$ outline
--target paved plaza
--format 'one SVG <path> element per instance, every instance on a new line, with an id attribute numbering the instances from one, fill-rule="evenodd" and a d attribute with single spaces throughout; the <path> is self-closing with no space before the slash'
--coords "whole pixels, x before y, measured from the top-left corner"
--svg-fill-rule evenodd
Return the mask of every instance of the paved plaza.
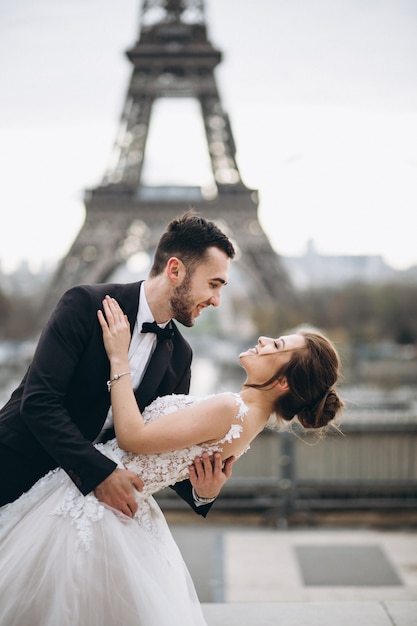
<path id="1" fill-rule="evenodd" d="M 207 519 L 192 524 L 170 523 L 171 529 L 189 567 L 210 626 L 266 626 L 270 624 L 321 626 L 417 626 L 417 531 L 413 528 L 406 529 L 328 528 L 279 530 L 255 525 L 213 524 Z"/>

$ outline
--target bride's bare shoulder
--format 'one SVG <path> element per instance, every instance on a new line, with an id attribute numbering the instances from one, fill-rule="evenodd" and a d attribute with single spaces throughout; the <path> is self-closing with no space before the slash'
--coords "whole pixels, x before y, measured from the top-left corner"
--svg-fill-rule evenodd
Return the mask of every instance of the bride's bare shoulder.
<path id="1" fill-rule="evenodd" d="M 242 412 L 242 405 L 244 404 L 239 395 L 240 394 L 229 392 L 223 392 L 211 396 L 206 399 L 207 405 L 211 407 L 212 410 L 218 410 L 227 415 L 233 417 Z"/>

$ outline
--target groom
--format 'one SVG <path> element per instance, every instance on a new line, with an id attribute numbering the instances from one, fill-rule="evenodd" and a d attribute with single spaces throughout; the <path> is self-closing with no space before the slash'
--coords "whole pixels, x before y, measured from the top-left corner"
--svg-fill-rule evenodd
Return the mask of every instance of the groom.
<path id="1" fill-rule="evenodd" d="M 152 267 L 146 280 L 137 283 L 83 285 L 72 288 L 63 295 L 42 332 L 31 364 L 22 381 L 0 412 L 0 505 L 15 500 L 51 469 L 61 466 L 84 495 L 93 490 L 98 500 L 132 517 L 137 509 L 132 487 L 141 490 L 144 483 L 133 472 L 117 468 L 114 462 L 99 452 L 92 443 L 97 440 L 104 441 L 114 436 L 110 400 L 106 382 L 109 377 L 109 366 L 96 313 L 107 294 L 115 298 L 128 317 L 132 332 L 129 354 L 130 372 L 138 406 L 142 410 L 158 396 L 189 392 L 191 373 L 192 350 L 173 320 L 189 328 L 206 307 L 219 305 L 221 288 L 227 283 L 229 264 L 235 253 L 232 243 L 217 226 L 192 212 L 188 212 L 168 225 L 157 246 Z M 174 486 L 175 491 L 198 513 L 205 516 L 224 483 L 231 474 L 232 459 L 223 467 L 218 454 L 212 466 L 209 458 L 197 459 L 190 471 L 190 479 Z"/>

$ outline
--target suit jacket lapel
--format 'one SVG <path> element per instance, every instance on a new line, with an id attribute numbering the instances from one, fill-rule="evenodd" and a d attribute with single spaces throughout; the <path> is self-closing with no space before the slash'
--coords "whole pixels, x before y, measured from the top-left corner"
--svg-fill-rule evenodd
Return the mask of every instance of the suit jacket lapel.
<path id="1" fill-rule="evenodd" d="M 138 388 L 135 392 L 135 396 L 139 407 L 141 411 L 155 398 L 159 386 L 171 361 L 173 346 L 172 340 L 164 340 L 158 342 L 155 350 L 151 358 L 142 380 Z M 122 300 L 131 325 L 132 331 L 136 322 L 140 292 L 140 288 L 143 281 L 136 283 L 124 285 Z M 174 328 L 176 326 L 171 322 Z"/>
<path id="2" fill-rule="evenodd" d="M 136 322 L 138 311 L 140 292 L 140 287 L 143 281 L 140 281 L 136 283 L 128 283 L 123 285 L 120 297 L 120 302 L 123 307 L 124 311 L 128 317 L 131 327 L 132 331 Z"/>
<path id="3" fill-rule="evenodd" d="M 170 363 L 173 346 L 172 340 L 157 341 L 157 345 L 146 370 L 142 380 L 135 394 L 136 399 L 141 410 L 148 405 L 154 396 Z"/>

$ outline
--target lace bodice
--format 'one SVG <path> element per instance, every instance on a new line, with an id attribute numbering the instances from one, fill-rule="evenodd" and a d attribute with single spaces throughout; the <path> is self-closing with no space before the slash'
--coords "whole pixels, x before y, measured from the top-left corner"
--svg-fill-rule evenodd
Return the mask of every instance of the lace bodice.
<path id="1" fill-rule="evenodd" d="M 141 495 L 148 496 L 166 487 L 188 478 L 188 468 L 196 456 L 200 456 L 205 451 L 211 453 L 222 450 L 222 444 L 229 442 L 240 437 L 242 430 L 241 424 L 237 423 L 231 425 L 230 429 L 222 439 L 214 443 L 208 444 L 194 445 L 177 451 L 147 455 L 141 455 L 125 452 L 119 448 L 115 439 L 97 446 L 102 452 L 118 461 L 119 465 L 138 474 L 145 483 Z M 160 415 L 174 412 L 179 409 L 201 402 L 202 398 L 181 394 L 159 397 L 144 410 L 143 417 L 144 421 L 148 422 L 157 419 Z M 236 418 L 242 423 L 248 409 L 239 394 L 233 394 L 238 410 Z M 240 454 L 247 451 L 248 447 Z"/>
<path id="2" fill-rule="evenodd" d="M 196 456 L 200 456 L 205 451 L 211 453 L 222 450 L 223 444 L 239 438 L 242 431 L 242 423 L 248 409 L 239 394 L 233 394 L 237 408 L 236 422 L 232 424 L 224 437 L 215 443 L 196 445 L 172 452 L 148 455 L 141 455 L 125 452 L 118 447 L 116 439 L 96 446 L 102 453 L 115 461 L 118 465 L 137 473 L 144 482 L 143 491 L 135 493 L 140 505 L 134 518 L 148 533 L 157 546 L 160 538 L 154 524 L 156 503 L 149 496 L 162 489 L 188 478 L 189 467 Z M 98 501 L 92 492 L 84 497 L 62 469 L 56 468 L 38 481 L 32 488 L 13 503 L 0 508 L 0 540 L 7 535 L 8 531 L 22 518 L 27 514 L 28 510 L 34 509 L 50 495 L 54 502 L 49 515 L 67 518 L 76 528 L 78 538 L 75 548 L 82 547 L 87 550 L 92 546 L 95 526 L 103 520 L 105 505 Z M 203 398 L 181 395 L 159 397 L 144 411 L 143 417 L 146 422 L 156 419 L 161 415 L 173 412 L 181 408 L 201 402 Z M 249 450 L 249 445 L 241 453 Z M 126 524 L 126 518 L 120 514 L 124 520 Z"/>

